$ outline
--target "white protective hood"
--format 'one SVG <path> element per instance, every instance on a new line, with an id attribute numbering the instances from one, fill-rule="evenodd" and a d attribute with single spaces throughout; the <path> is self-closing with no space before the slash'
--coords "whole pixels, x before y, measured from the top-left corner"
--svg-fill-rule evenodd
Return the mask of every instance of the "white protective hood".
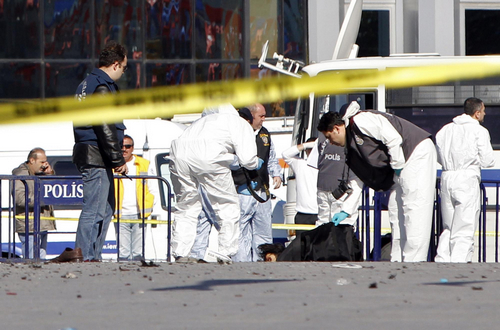
<path id="1" fill-rule="evenodd" d="M 218 113 L 223 114 L 232 114 L 237 115 L 238 113 L 236 109 L 230 104 L 223 104 L 218 106 L 205 108 L 202 113 L 202 117 L 206 116 L 207 115 Z"/>
<path id="2" fill-rule="evenodd" d="M 474 124 L 479 125 L 479 122 L 475 119 L 465 113 L 461 115 L 454 118 L 453 117 L 453 122 L 458 125 L 470 124 Z"/>
<path id="3" fill-rule="evenodd" d="M 346 128 L 349 124 L 349 119 L 359 112 L 360 110 L 360 106 L 356 101 L 352 101 L 351 103 L 346 110 L 346 112 L 344 116 L 341 118 L 344 120 Z"/>

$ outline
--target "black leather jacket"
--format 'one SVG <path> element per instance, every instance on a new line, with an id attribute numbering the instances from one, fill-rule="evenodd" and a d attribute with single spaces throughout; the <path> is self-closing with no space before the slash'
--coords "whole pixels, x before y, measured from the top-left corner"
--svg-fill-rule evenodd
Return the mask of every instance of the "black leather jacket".
<path id="1" fill-rule="evenodd" d="M 122 122 L 117 124 L 90 125 L 84 126 L 74 127 L 74 131 L 75 143 L 73 151 L 73 161 L 78 168 L 86 165 L 96 167 L 114 168 L 125 164 L 121 148 L 125 127 Z M 104 94 L 112 92 L 117 92 L 118 88 L 112 79 L 100 69 L 94 69 L 90 75 L 80 84 L 77 90 L 77 98 L 84 99 L 85 95 L 100 94 Z"/>
<path id="2" fill-rule="evenodd" d="M 121 150 L 121 141 L 123 141 L 124 131 L 124 125 L 106 124 L 97 126 L 91 126 L 75 127 L 75 143 L 73 151 L 73 162 L 79 167 L 86 165 L 97 167 L 101 167 L 114 168 L 126 164 Z M 92 141 L 80 142 L 77 140 L 77 136 L 87 136 L 89 135 L 95 135 L 97 138 L 97 145 L 93 144 Z"/>

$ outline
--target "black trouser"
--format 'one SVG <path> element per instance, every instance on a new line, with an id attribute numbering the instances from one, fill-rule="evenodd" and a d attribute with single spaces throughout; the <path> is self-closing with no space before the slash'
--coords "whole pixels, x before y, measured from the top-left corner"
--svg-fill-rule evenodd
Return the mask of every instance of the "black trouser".
<path id="1" fill-rule="evenodd" d="M 302 224 L 315 225 L 317 220 L 318 220 L 318 214 L 307 214 L 305 213 L 297 212 L 294 219 L 295 224 Z M 302 230 L 296 230 L 296 236 L 298 236 L 301 232 L 305 232 Z"/>

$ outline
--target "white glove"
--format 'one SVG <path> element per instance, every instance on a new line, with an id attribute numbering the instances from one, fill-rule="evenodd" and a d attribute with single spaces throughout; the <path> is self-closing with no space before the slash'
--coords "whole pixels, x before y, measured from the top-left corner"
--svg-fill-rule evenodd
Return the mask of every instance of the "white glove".
<path id="1" fill-rule="evenodd" d="M 316 144 L 316 142 L 314 141 L 310 142 L 307 142 L 302 144 L 303 148 L 306 149 L 312 149 Z"/>

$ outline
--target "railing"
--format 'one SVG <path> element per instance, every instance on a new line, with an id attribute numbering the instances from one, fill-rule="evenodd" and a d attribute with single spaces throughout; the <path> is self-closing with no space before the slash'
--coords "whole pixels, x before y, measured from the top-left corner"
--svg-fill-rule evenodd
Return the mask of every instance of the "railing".
<path id="1" fill-rule="evenodd" d="M 477 238 L 477 246 L 475 247 L 478 262 L 486 262 L 488 253 L 492 248 L 488 249 L 487 245 L 488 241 L 487 237 L 492 235 L 494 240 L 494 261 L 498 263 L 499 247 L 499 238 L 498 240 L 500 205 L 499 200 L 500 180 L 482 180 L 480 185 L 481 197 L 481 205 L 480 216 L 476 232 Z M 375 192 L 371 196 L 369 188 L 364 187 L 362 197 L 362 204 L 360 208 L 360 219 L 358 222 L 360 240 L 364 243 L 364 252 L 365 260 L 374 261 L 379 261 L 381 257 L 382 239 L 382 211 L 387 210 L 386 203 L 388 199 L 388 193 Z M 434 261 L 439 241 L 439 236 L 443 228 L 441 214 L 440 185 L 439 177 L 436 182 L 436 196 L 432 218 L 432 226 L 428 257 L 428 261 Z M 489 188 L 489 193 L 493 195 L 492 189 L 494 188 L 495 202 L 493 205 L 488 205 L 488 195 L 486 186 Z M 493 234 L 487 230 L 488 220 L 494 216 L 494 229 Z"/>
<path id="2" fill-rule="evenodd" d="M 3 255 L 8 258 L 12 258 L 16 256 L 15 251 L 15 217 L 16 200 L 14 189 L 14 183 L 16 179 L 24 184 L 25 190 L 25 228 L 29 228 L 29 188 L 26 181 L 32 180 L 34 184 L 33 200 L 33 210 L 38 210 L 38 212 L 33 212 L 34 229 L 32 233 L 26 230 L 25 237 L 25 251 L 22 252 L 25 259 L 29 258 L 29 234 L 33 235 L 33 255 L 35 259 L 40 259 L 40 253 L 39 238 L 40 232 L 40 205 L 51 205 L 55 206 L 66 205 L 81 205 L 83 198 L 83 194 L 74 193 L 77 186 L 82 184 L 81 176 L 58 176 L 54 175 L 40 176 L 22 176 L 0 175 L 0 209 L 2 209 L 2 215 L 5 210 L 2 204 L 4 199 L 2 195 L 2 185 L 7 181 L 9 186 L 9 190 L 7 213 L 8 229 L 8 238 L 7 251 L 2 251 Z M 171 222 L 172 192 L 170 184 L 165 178 L 157 176 L 127 176 L 133 180 L 143 179 L 143 190 L 146 186 L 144 184 L 145 180 L 158 180 L 167 186 L 167 205 L 163 208 L 167 213 L 167 260 L 170 260 L 171 254 Z M 4 223 L 5 219 L 2 217 L 2 225 L 0 225 L 0 246 L 3 246 L 2 242 Z M 144 225 L 143 227 L 142 255 L 145 256 Z M 142 220 L 143 226 L 147 221 L 143 211 Z M 115 176 L 115 179 L 124 179 L 124 176 Z M 119 244 L 119 235 L 117 235 L 117 247 Z M 47 232 L 50 234 L 61 233 L 60 232 Z M 53 187 L 58 187 L 56 192 Z M 119 214 L 116 221 L 119 222 Z M 119 258 L 119 247 L 117 253 Z"/>
<path id="3" fill-rule="evenodd" d="M 16 203 L 14 191 L 14 181 L 19 180 L 25 185 L 25 227 L 29 229 L 29 190 L 27 180 L 33 180 L 35 189 L 34 194 L 34 210 L 39 210 L 42 201 L 47 205 L 74 205 L 81 204 L 81 199 L 77 201 L 70 201 L 66 199 L 47 199 L 44 182 L 60 182 L 68 181 L 67 185 L 74 185 L 76 180 L 81 180 L 81 176 L 22 176 L 0 175 L 0 208 L 7 211 L 8 248 L 5 257 L 10 258 L 15 257 L 15 207 Z M 387 209 L 388 193 L 372 193 L 366 186 L 363 190 L 361 210 L 357 225 L 359 238 L 363 244 L 365 260 L 374 261 L 379 261 L 381 257 L 382 241 L 382 212 Z M 477 253 L 477 262 L 486 262 L 488 254 L 488 236 L 493 236 L 494 244 L 494 261 L 498 263 L 499 247 L 499 242 L 498 238 L 500 206 L 499 200 L 500 180 L 483 180 L 480 186 L 482 203 L 478 228 L 476 232 L 478 236 Z M 433 220 L 428 260 L 433 262 L 439 240 L 439 235 L 442 229 L 439 188 L 440 182 L 438 178 L 436 185 L 436 198 L 434 204 Z M 129 176 L 134 180 L 143 180 L 143 190 L 145 180 L 159 180 L 167 185 L 167 205 L 165 209 L 167 213 L 167 261 L 171 256 L 171 213 L 172 195 L 171 186 L 165 178 L 156 176 Z M 34 250 L 34 258 L 40 258 L 40 247 L 38 243 L 38 237 L 40 233 L 40 212 L 34 212 L 34 230 L 33 234 Z M 4 209 L 2 203 L 2 186 L 6 181 L 9 186 L 8 207 Z M 492 235 L 487 229 L 488 219 L 494 217 L 494 230 Z M 29 256 L 29 241 L 28 233 L 26 233 L 24 259 Z M 488 205 L 488 193 L 496 196 L 494 205 Z M 145 256 L 145 238 L 143 226 L 142 256 Z M 4 226 L 0 224 L 0 246 L 2 241 Z M 148 221 L 143 213 L 140 219 L 143 225 Z M 68 195 L 66 190 L 61 190 L 66 192 L 55 195 Z M 117 237 L 117 245 L 119 246 L 119 231 Z M 121 176 L 116 176 L 115 179 L 125 179 Z M 117 255 L 119 258 L 119 247 Z"/>
<path id="4" fill-rule="evenodd" d="M 145 253 L 145 225 L 146 221 L 145 212 L 145 199 L 146 195 L 145 191 L 146 187 L 145 180 L 156 179 L 163 181 L 167 186 L 167 191 L 168 201 L 166 210 L 168 215 L 167 224 L 167 260 L 171 260 L 171 234 L 172 236 L 171 227 L 171 203 L 173 195 L 171 191 L 170 185 L 166 179 L 162 177 L 156 176 L 157 177 L 149 176 L 136 176 L 130 175 L 126 177 L 133 180 L 138 179 L 142 180 L 142 205 L 144 206 L 141 213 L 142 231 L 142 255 L 144 259 Z M 120 243 L 119 227 L 120 221 L 120 214 L 118 213 L 116 217 L 117 221 L 117 254 L 117 258 L 119 261 L 120 255 L 119 249 Z M 118 195 L 120 195 L 120 185 L 116 186 L 115 187 Z M 116 179 L 126 180 L 123 176 L 115 176 L 115 180 Z M 116 209 L 120 209 L 119 205 L 119 201 L 117 201 Z"/>

